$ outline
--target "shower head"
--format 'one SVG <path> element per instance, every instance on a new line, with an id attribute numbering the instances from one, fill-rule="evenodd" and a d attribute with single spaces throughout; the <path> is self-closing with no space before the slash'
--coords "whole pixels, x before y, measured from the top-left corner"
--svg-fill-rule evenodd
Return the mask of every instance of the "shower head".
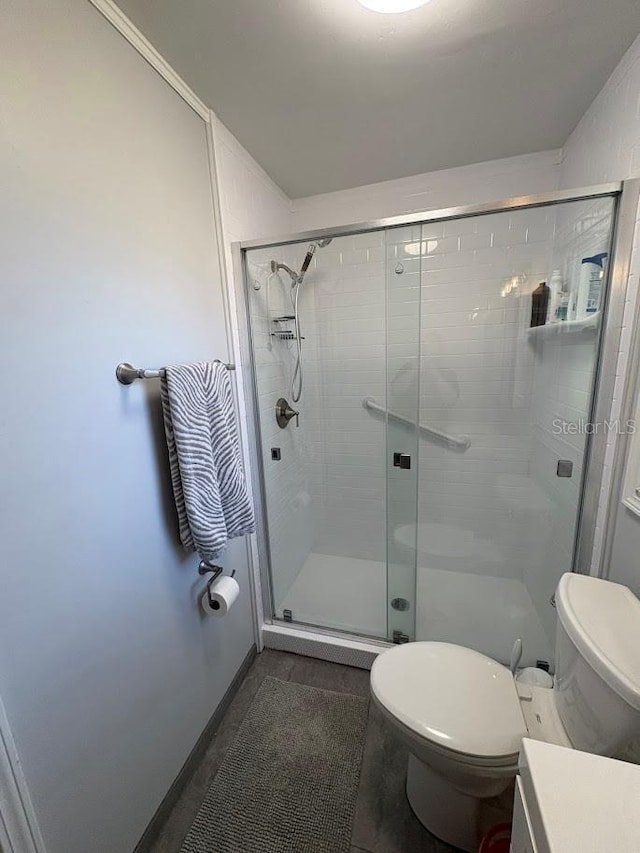
<path id="1" fill-rule="evenodd" d="M 291 381 L 291 396 L 294 404 L 300 400 L 303 388 L 303 369 L 302 338 L 300 325 L 299 304 L 299 299 L 305 275 L 318 248 L 323 248 L 331 243 L 332 238 L 325 238 L 310 243 L 298 274 L 286 265 L 275 261 L 271 261 L 272 274 L 281 269 L 286 271 L 290 276 L 292 281 L 290 294 L 294 312 L 293 316 L 297 354 L 296 362 Z"/>
<path id="2" fill-rule="evenodd" d="M 296 284 L 301 284 L 317 248 L 324 248 L 332 242 L 332 238 L 324 238 L 324 239 L 313 242 L 309 244 L 305 257 L 302 264 Z"/>
<path id="3" fill-rule="evenodd" d="M 333 238 L 325 238 L 309 244 L 308 248 L 299 273 L 297 273 L 286 264 L 272 260 L 270 262 L 271 273 L 275 273 L 281 270 L 285 271 L 290 277 L 292 281 L 292 288 L 297 285 L 301 284 L 308 269 L 312 259 L 318 247 L 323 248 L 330 244 Z"/>
<path id="4" fill-rule="evenodd" d="M 310 243 L 301 267 L 299 275 L 297 279 L 297 283 L 301 284 L 304 277 L 307 271 L 312 259 L 317 249 L 317 245 L 314 243 Z"/>

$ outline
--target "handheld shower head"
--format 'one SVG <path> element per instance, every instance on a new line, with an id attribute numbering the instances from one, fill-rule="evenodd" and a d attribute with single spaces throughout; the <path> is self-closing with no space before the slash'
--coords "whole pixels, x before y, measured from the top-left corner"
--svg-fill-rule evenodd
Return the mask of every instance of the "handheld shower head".
<path id="1" fill-rule="evenodd" d="M 301 266 L 300 272 L 297 279 L 296 284 L 301 284 L 315 253 L 319 247 L 324 248 L 332 242 L 332 238 L 325 238 L 309 244 L 305 257 Z"/>
<path id="2" fill-rule="evenodd" d="M 317 245 L 314 243 L 310 243 L 301 267 L 300 272 L 297 279 L 297 284 L 301 284 L 315 253 L 317 249 Z"/>
<path id="3" fill-rule="evenodd" d="M 330 244 L 333 238 L 324 238 L 309 244 L 308 248 L 298 274 L 286 264 L 272 260 L 270 263 L 272 275 L 281 270 L 287 272 L 291 279 L 291 289 L 290 293 L 294 311 L 295 335 L 297 354 L 296 363 L 291 382 L 291 394 L 293 402 L 297 402 L 301 399 L 303 385 L 302 340 L 300 325 L 298 304 L 304 278 L 318 247 L 323 248 Z"/>
<path id="4" fill-rule="evenodd" d="M 318 247 L 323 248 L 330 244 L 333 238 L 325 238 L 309 244 L 308 248 L 299 273 L 297 273 L 286 264 L 272 260 L 270 262 L 271 273 L 275 273 L 281 270 L 286 271 L 292 280 L 292 288 L 301 283 L 308 269 L 312 259 Z"/>

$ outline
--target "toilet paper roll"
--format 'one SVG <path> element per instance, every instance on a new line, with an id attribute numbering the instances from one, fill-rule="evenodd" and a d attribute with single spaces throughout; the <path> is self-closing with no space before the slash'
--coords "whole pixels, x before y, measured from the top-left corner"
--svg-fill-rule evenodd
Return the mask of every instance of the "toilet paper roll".
<path id="1" fill-rule="evenodd" d="M 201 598 L 202 607 L 206 613 L 218 617 L 224 616 L 233 605 L 239 593 L 240 589 L 238 584 L 235 579 L 229 576 L 221 576 L 210 586 L 210 596 L 206 589 Z"/>

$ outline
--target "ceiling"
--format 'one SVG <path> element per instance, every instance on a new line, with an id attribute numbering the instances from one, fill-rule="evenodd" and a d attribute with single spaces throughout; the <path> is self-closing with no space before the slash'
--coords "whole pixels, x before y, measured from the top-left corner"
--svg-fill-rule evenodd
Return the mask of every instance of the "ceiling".
<path id="1" fill-rule="evenodd" d="M 562 145 L 640 29 L 640 1 L 629 0 L 433 0 L 419 10 L 399 15 L 382 15 L 365 9 L 353 0 L 117 0 L 122 9 L 289 196 L 296 197 L 362 185 L 428 171 L 554 148 Z"/>

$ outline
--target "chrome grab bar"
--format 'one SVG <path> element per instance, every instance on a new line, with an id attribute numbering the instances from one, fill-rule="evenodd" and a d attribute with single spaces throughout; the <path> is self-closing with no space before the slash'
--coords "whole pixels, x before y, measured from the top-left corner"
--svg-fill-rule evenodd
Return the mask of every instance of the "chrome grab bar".
<path id="1" fill-rule="evenodd" d="M 405 424 L 412 427 L 418 427 L 419 431 L 426 436 L 439 441 L 443 443 L 450 448 L 465 451 L 470 447 L 471 442 L 468 436 L 462 436 L 456 437 L 419 423 L 417 424 L 412 420 L 379 405 L 373 397 L 367 397 L 363 399 L 363 407 L 367 410 L 373 411 L 388 416 L 388 418 L 397 422 Z"/>

